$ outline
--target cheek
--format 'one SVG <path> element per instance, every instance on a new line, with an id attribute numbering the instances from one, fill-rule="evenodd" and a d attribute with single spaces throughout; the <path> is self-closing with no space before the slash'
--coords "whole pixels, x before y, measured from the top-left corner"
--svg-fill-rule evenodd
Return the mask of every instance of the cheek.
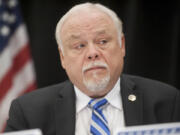
<path id="1" fill-rule="evenodd" d="M 122 53 L 122 50 L 117 48 L 115 49 L 113 49 L 109 51 L 109 52 L 105 54 L 106 58 L 105 58 L 108 64 L 109 68 L 111 72 L 117 72 L 120 68 L 121 70 L 121 68 L 123 65 L 123 57 L 124 57 Z"/>
<path id="2" fill-rule="evenodd" d="M 66 72 L 69 72 L 67 73 L 74 75 L 72 74 L 77 74 L 75 75 L 79 74 L 80 75 L 82 71 L 81 72 L 82 68 L 82 59 L 81 61 L 80 57 L 67 57 L 69 58 L 65 59 Z"/>

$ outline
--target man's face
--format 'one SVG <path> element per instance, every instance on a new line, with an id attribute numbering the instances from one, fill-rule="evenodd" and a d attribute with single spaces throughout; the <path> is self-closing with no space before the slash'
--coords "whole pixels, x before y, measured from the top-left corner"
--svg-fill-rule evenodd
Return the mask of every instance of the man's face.
<path id="1" fill-rule="evenodd" d="M 123 65 L 123 57 L 125 56 L 124 37 L 122 39 L 122 47 L 120 47 L 118 40 L 117 31 L 115 27 L 113 22 L 110 17 L 103 13 L 98 11 L 93 11 L 89 13 L 82 12 L 77 14 L 71 15 L 64 23 L 61 30 L 60 34 L 63 46 L 63 53 L 64 54 L 60 53 L 62 66 L 66 71 L 70 80 L 83 92 L 89 96 L 94 97 L 98 97 L 103 96 L 109 92 L 114 86 L 122 71 Z"/>

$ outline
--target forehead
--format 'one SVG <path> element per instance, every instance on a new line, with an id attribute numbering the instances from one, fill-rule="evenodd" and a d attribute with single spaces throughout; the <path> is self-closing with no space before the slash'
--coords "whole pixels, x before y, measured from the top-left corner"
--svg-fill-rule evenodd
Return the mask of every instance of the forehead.
<path id="1" fill-rule="evenodd" d="M 115 28 L 114 24 L 111 18 L 106 14 L 102 12 L 98 11 L 84 11 L 80 12 L 76 12 L 73 14 L 72 14 L 67 18 L 62 26 L 61 31 L 61 37 L 65 37 L 62 35 L 69 35 L 74 34 L 72 35 L 77 35 L 84 31 L 87 32 L 91 32 L 104 33 L 111 30 L 114 30 Z"/>

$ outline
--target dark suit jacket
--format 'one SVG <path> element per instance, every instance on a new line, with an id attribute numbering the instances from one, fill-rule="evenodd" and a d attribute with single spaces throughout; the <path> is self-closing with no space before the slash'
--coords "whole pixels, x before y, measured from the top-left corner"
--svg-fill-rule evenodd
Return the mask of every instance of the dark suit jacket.
<path id="1" fill-rule="evenodd" d="M 73 135 L 75 132 L 75 94 L 72 83 L 68 81 L 66 82 L 38 90 L 25 95 L 13 101 L 10 110 L 9 118 L 7 124 L 6 131 L 10 131 L 26 129 L 39 128 L 43 131 L 44 135 Z M 125 123 L 127 126 L 157 123 L 171 122 L 180 121 L 180 94 L 177 89 L 166 84 L 144 78 L 126 75 L 121 75 L 121 90 L 123 105 L 125 119 Z M 136 95 L 137 99 L 133 101 L 128 100 L 128 96 L 131 94 Z"/>

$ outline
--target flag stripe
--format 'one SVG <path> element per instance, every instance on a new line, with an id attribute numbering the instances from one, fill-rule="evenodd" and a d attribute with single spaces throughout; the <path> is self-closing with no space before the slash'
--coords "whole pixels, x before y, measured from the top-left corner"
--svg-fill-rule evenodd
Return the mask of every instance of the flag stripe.
<path id="1" fill-rule="evenodd" d="M 35 76 L 33 74 L 32 65 L 33 67 L 32 61 L 29 61 L 23 68 L 21 71 L 16 74 L 16 75 L 13 79 L 13 85 L 6 94 L 3 98 L 2 102 L 0 104 L 0 131 L 2 130 L 3 124 L 6 120 L 8 116 L 8 111 L 12 100 L 19 96 L 19 95 L 23 93 L 24 90 L 28 90 L 29 92 L 30 86 L 31 88 L 34 84 Z M 23 84 L 22 82 L 23 80 Z"/>
<path id="2" fill-rule="evenodd" d="M 21 71 L 21 69 L 26 63 L 30 58 L 29 50 L 29 46 L 27 44 L 26 47 L 25 45 L 23 49 L 22 47 L 22 49 L 14 59 L 13 62 L 12 66 L 8 72 L 4 77 L 0 83 L 0 103 L 2 99 L 2 98 L 13 84 L 12 81 L 17 72 L 19 72 L 20 69 Z"/>
<path id="3" fill-rule="evenodd" d="M 0 73 L 0 83 L 2 79 L 7 72 L 8 72 L 10 66 L 11 67 L 12 65 L 12 61 L 14 57 L 18 54 L 21 49 L 22 48 L 26 45 L 28 44 L 28 40 L 26 34 L 27 34 L 25 30 L 26 30 L 26 28 L 24 24 L 20 25 L 17 29 L 17 30 L 11 38 L 10 37 L 9 43 L 0 55 L 0 70 L 1 68 Z"/>

